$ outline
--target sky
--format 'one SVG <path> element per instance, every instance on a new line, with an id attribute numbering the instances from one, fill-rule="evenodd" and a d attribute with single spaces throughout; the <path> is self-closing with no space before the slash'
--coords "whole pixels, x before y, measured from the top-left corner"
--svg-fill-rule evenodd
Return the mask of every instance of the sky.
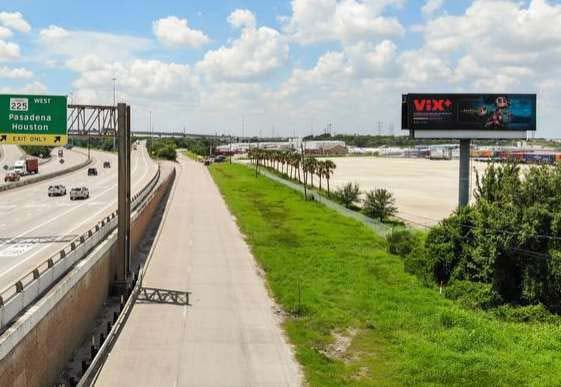
<path id="1" fill-rule="evenodd" d="M 22 93 L 68 95 L 69 102 L 83 104 L 112 104 L 115 83 L 117 101 L 131 103 L 133 130 L 147 130 L 151 114 L 154 131 L 185 130 L 192 133 L 276 136 L 319 134 L 330 128 L 334 133 L 401 134 L 401 94 L 415 92 L 536 93 L 538 97 L 538 137 L 560 138 L 559 126 L 561 91 L 561 1 L 547 0 L 264 0 L 150 1 L 0 0 L 0 93 Z"/>

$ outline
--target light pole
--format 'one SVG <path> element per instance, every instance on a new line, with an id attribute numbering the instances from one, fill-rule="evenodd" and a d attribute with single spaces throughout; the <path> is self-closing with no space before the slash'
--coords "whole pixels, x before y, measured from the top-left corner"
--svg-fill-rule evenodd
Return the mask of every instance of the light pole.
<path id="1" fill-rule="evenodd" d="M 112 78 L 113 84 L 113 106 L 116 110 L 116 83 L 117 79 L 114 77 Z M 117 150 L 116 149 L 116 132 L 113 137 L 113 151 Z M 116 115 L 116 111 L 115 109 L 115 113 Z"/>
<path id="2" fill-rule="evenodd" d="M 152 113 L 153 112 L 149 111 L 149 133 L 150 131 L 149 145 L 148 143 L 149 147 L 148 148 L 150 153 L 151 153 L 152 139 Z"/>

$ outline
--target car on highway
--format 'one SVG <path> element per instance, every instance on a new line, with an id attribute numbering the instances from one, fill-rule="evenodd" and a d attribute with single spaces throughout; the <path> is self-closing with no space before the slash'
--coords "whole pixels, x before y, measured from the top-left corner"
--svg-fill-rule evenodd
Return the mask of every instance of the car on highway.
<path id="1" fill-rule="evenodd" d="M 71 189 L 70 194 L 70 200 L 87 199 L 90 197 L 89 191 L 87 187 L 75 187 Z"/>
<path id="2" fill-rule="evenodd" d="M 105 161 L 103 164 L 103 168 L 111 168 L 111 163 L 109 161 Z"/>
<path id="3" fill-rule="evenodd" d="M 7 172 L 4 178 L 4 182 L 15 182 L 19 181 L 21 177 L 20 176 L 19 174 L 13 171 L 9 171 L 11 172 Z"/>
<path id="4" fill-rule="evenodd" d="M 48 189 L 48 195 L 49 197 L 58 196 L 64 196 L 67 194 L 66 187 L 62 185 L 50 185 Z"/>
<path id="5" fill-rule="evenodd" d="M 98 172 L 96 168 L 88 168 L 88 173 L 87 171 L 88 176 L 97 176 L 98 174 Z"/>

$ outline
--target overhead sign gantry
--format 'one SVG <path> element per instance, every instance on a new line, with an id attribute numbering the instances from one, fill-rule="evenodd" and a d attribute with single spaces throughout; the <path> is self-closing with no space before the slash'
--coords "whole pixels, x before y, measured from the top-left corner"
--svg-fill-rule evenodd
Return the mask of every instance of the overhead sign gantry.
<path id="1" fill-rule="evenodd" d="M 459 206 L 463 207 L 469 203 L 470 149 L 472 139 L 526 139 L 528 131 L 536 131 L 536 94 L 452 94 L 408 94 L 402 96 L 402 129 L 409 131 L 412 138 L 435 139 L 460 139 L 460 149 Z"/>

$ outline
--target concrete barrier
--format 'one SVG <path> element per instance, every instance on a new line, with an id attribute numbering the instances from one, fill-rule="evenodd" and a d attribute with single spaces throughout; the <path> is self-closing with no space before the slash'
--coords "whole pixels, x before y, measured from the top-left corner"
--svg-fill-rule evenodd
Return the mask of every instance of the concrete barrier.
<path id="1" fill-rule="evenodd" d="M 115 274 L 115 261 L 120 258 L 116 250 L 117 231 L 114 227 L 112 232 L 82 259 L 74 265 L 64 277 L 33 305 L 24 312 L 0 337 L 0 385 L 31 386 L 52 385 L 74 351 L 92 328 L 97 314 L 107 298 L 111 282 Z M 143 199 L 132 215 L 131 236 L 131 243 L 133 250 L 137 249 L 142 240 L 143 233 L 160 202 L 172 185 L 175 177 L 173 172 Z M 117 221 L 117 216 L 110 217 L 108 226 Z M 64 256 L 59 260 L 64 262 L 70 254 Z M 40 292 L 40 284 L 38 286 L 34 292 Z M 81 248 L 78 244 L 75 249 Z"/>
<path id="2" fill-rule="evenodd" d="M 69 173 L 73 172 L 86 166 L 90 164 L 93 160 L 93 158 L 69 168 L 54 172 L 48 173 L 48 174 L 31 177 L 20 181 L 7 184 L 0 186 L 0 192 L 6 191 L 49 179 Z"/>

